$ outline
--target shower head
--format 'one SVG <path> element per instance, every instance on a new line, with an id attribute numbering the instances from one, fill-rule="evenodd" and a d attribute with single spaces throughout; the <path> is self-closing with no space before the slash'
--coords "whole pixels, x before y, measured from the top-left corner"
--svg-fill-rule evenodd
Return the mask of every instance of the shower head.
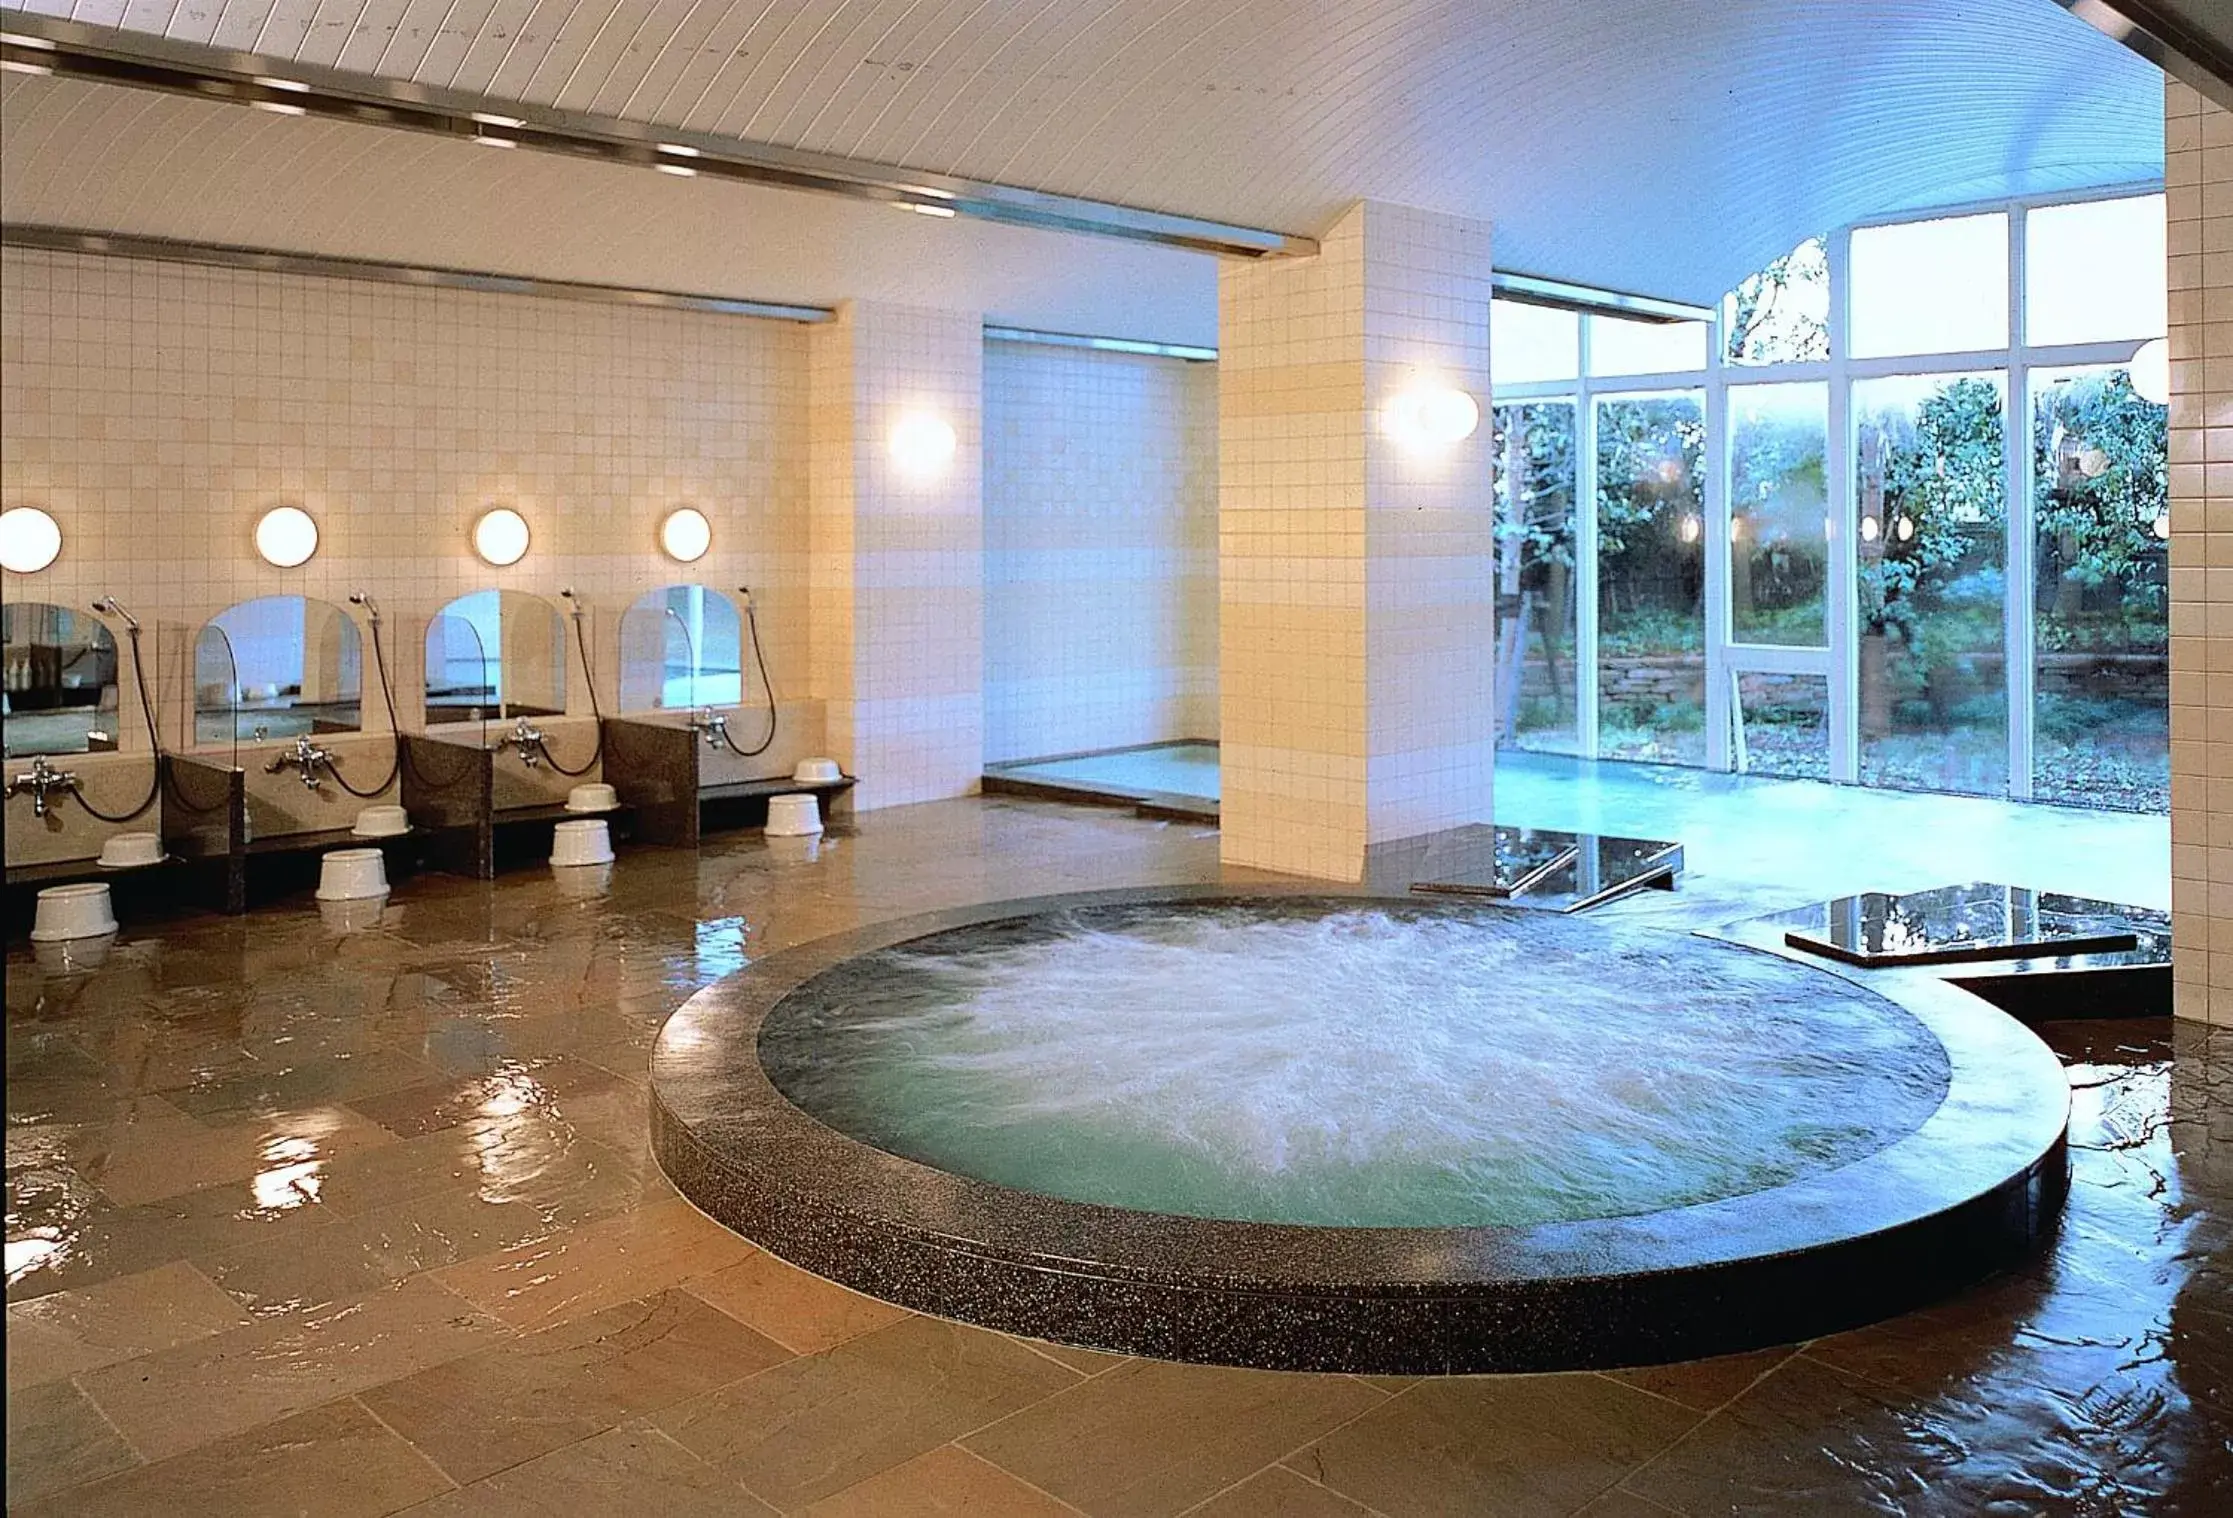
<path id="1" fill-rule="evenodd" d="M 368 591 L 359 590 L 350 594 L 348 599 L 351 604 L 361 606 L 366 610 L 369 620 L 376 625 L 380 620 L 380 613 L 376 602 Z"/>
<path id="2" fill-rule="evenodd" d="M 114 616 L 121 620 L 130 631 L 137 632 L 141 624 L 112 596 L 104 596 L 92 603 L 92 609 L 96 612 Z"/>
<path id="3" fill-rule="evenodd" d="M 748 586 L 740 585 L 738 591 L 741 605 L 748 608 L 752 605 L 752 594 Z"/>

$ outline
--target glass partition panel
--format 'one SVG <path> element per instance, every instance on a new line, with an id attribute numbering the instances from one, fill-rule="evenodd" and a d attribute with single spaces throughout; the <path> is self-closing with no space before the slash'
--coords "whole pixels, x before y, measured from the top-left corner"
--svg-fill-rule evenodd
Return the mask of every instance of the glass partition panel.
<path id="1" fill-rule="evenodd" d="M 1815 237 L 1741 282 L 1722 304 L 1726 359 L 1733 364 L 1766 364 L 1829 360 L 1830 279 L 1824 240 Z"/>
<path id="2" fill-rule="evenodd" d="M 454 602 L 430 622 L 426 638 L 427 684 L 424 721 L 429 730 L 441 729 L 444 736 L 485 746 L 486 725 L 498 711 L 498 661 L 483 645 L 478 624 L 455 611 L 461 602 Z"/>
<path id="3" fill-rule="evenodd" d="M 427 647 L 426 723 L 561 715 L 565 711 L 568 644 L 565 617 L 551 603 L 526 592 L 490 589 L 456 598 L 430 623 Z"/>
<path id="4" fill-rule="evenodd" d="M 2126 368 L 2102 367 L 2035 376 L 2032 407 L 2033 487 L 2036 533 L 2033 789 L 2036 797 L 2084 806 L 2158 812 L 2169 809 L 2169 757 L 2167 409 L 2136 394 Z"/>
<path id="5" fill-rule="evenodd" d="M 1827 648 L 1828 491 L 1826 474 L 1828 386 L 1819 383 L 1731 387 L 1729 394 L 1729 446 L 1731 477 L 1729 540 L 1732 637 L 1737 643 Z"/>
<path id="6" fill-rule="evenodd" d="M 217 696 L 199 670 L 201 643 L 197 640 L 196 741 L 286 739 L 305 734 L 355 731 L 361 727 L 363 664 L 362 639 L 355 621 L 340 607 L 298 596 L 273 596 L 234 605 L 207 624 L 223 633 L 234 675 L 230 687 Z M 228 733 L 223 726 L 237 717 Z"/>
<path id="7" fill-rule="evenodd" d="M 1826 676 L 1779 672 L 1745 671 L 1735 674 L 1735 718 L 1734 767 L 1739 773 L 1796 778 L 1827 779 L 1829 775 L 1828 682 Z"/>
<path id="8" fill-rule="evenodd" d="M 1606 398 L 1597 403 L 1597 470 L 1599 752 L 1604 757 L 1700 764 L 1705 758 L 1703 495 L 1704 404 L 1698 392 Z"/>
<path id="9" fill-rule="evenodd" d="M 2005 348 L 2009 342 L 2007 215 L 1995 213 L 1855 229 L 1851 237 L 1849 318 L 1852 353 L 1858 358 Z"/>
<path id="10" fill-rule="evenodd" d="M 118 647 L 106 626 L 92 614 L 49 603 L 26 601 L 0 606 L 0 669 L 0 732 L 6 758 L 112 751 L 119 746 L 120 720 Z"/>
<path id="11" fill-rule="evenodd" d="M 1573 754 L 1579 752 L 1577 677 L 1577 589 L 1575 577 L 1575 404 L 1568 399 L 1494 407 L 1499 687 L 1504 707 L 1499 739 L 1525 749 Z"/>
<path id="12" fill-rule="evenodd" d="M 1492 386 L 1539 382 L 1570 381 L 1578 376 L 1578 351 L 1579 318 L 1575 313 L 1498 298 L 1490 303 L 1491 337 L 1490 357 Z"/>
<path id="13" fill-rule="evenodd" d="M 1590 345 L 1589 370 L 1593 376 L 1672 374 L 1702 371 L 1707 365 L 1708 331 L 1704 322 L 1649 322 L 1594 315 L 1589 320 Z"/>
<path id="14" fill-rule="evenodd" d="M 674 585 L 644 594 L 622 616 L 620 711 L 739 705 L 743 699 L 743 621 L 735 603 L 723 593 L 699 585 Z"/>
<path id="15" fill-rule="evenodd" d="M 1888 378 L 1855 384 L 1860 768 L 1864 784 L 1992 794 L 2004 793 L 2007 781 L 2004 621 L 2006 508 L 2003 375 Z"/>
<path id="16" fill-rule="evenodd" d="M 2027 341 L 2035 345 L 2158 338 L 2167 332 L 2167 234 L 2164 197 L 2158 194 L 2037 208 L 2028 213 L 2026 223 L 2024 302 Z"/>

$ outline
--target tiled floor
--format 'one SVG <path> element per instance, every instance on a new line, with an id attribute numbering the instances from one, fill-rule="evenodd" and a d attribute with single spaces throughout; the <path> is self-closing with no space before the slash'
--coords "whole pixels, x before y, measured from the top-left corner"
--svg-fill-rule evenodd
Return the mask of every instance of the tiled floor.
<path id="1" fill-rule="evenodd" d="M 132 932 L 94 973 L 48 977 L 19 946 L 8 953 L 8 1506 L 24 1513 L 546 1514 L 1299 1514 L 2228 1512 L 2233 1498 L 2233 1035 L 2165 1023 L 2063 1024 L 2052 1037 L 2073 1069 L 2077 1183 L 2059 1238 L 2034 1265 L 1930 1311 L 1804 1346 L 1631 1373 L 1413 1380 L 1258 1373 L 1140 1361 L 1024 1341 L 898 1311 L 802 1275 L 696 1215 L 661 1179 L 644 1145 L 642 1061 L 661 1019 L 695 988 L 774 948 L 904 912 L 1066 889 L 1218 878 L 1215 832 L 1042 803 L 978 801 L 879 812 L 818 854 L 744 835 L 704 851 L 624 853 L 604 899 L 570 900 L 534 871 L 487 886 L 429 876 L 404 884 L 378 929 L 336 938 L 307 903 Z M 1790 885 L 1738 867 L 1776 850 L 1765 835 L 1684 886 L 1609 910 L 1698 922 L 1789 904 Z"/>

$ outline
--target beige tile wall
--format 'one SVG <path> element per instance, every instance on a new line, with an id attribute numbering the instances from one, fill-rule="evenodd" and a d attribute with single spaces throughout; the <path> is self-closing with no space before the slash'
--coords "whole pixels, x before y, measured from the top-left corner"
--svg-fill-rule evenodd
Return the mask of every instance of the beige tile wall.
<path id="1" fill-rule="evenodd" d="M 985 351 L 985 759 L 1000 761 L 1217 735 L 1217 377 L 1211 363 L 996 341 Z"/>
<path id="2" fill-rule="evenodd" d="M 983 575 L 981 415 L 983 338 L 980 315 L 848 302 L 835 321 L 812 329 L 810 366 L 812 690 L 825 701 L 830 751 L 862 779 L 851 803 L 861 809 L 967 794 L 975 789 L 982 765 Z M 894 459 L 890 442 L 895 425 L 917 412 L 945 420 L 957 443 L 943 468 L 913 475 Z"/>
<path id="3" fill-rule="evenodd" d="M 1223 858 L 1230 862 L 1343 881 L 1361 878 L 1367 846 L 1490 818 L 1493 760 L 1491 523 L 1486 429 L 1443 451 L 1410 452 L 1387 434 L 1382 413 L 1394 393 L 1426 379 L 1487 397 L 1490 243 L 1485 225 L 1369 202 L 1344 215 L 1313 260 L 1225 266 L 1220 281 L 1220 676 Z"/>
<path id="4" fill-rule="evenodd" d="M 806 328 L 777 321 L 11 249 L 0 255 L 0 495 L 52 511 L 65 530 L 64 554 L 48 572 L 6 577 L 5 596 L 78 605 L 112 592 L 145 621 L 190 629 L 236 600 L 292 592 L 339 602 L 355 587 L 370 588 L 386 613 L 400 692 L 414 692 L 423 621 L 454 596 L 496 584 L 548 594 L 572 584 L 595 606 L 602 689 L 611 692 L 620 613 L 640 591 L 683 580 L 754 587 L 777 690 L 796 695 L 806 686 Z M 321 524 L 320 551 L 290 572 L 265 565 L 250 547 L 256 517 L 281 501 L 304 506 Z M 471 524 L 493 502 L 521 510 L 535 535 L 527 558 L 507 570 L 482 565 L 467 542 Z M 684 502 L 704 510 L 716 527 L 712 552 L 685 569 L 657 551 L 656 524 Z M 570 705 L 587 711 L 579 680 L 569 681 Z"/>
<path id="5" fill-rule="evenodd" d="M 2233 1026 L 2233 116 L 2177 82 L 2167 84 L 2166 135 L 2173 391 L 2171 421 L 2171 652 L 2172 855 L 2176 1010 L 2182 1016 Z"/>

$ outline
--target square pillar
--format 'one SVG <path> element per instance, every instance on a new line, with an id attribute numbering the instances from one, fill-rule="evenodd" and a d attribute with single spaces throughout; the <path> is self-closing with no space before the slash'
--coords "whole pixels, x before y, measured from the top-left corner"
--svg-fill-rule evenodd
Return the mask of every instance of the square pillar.
<path id="1" fill-rule="evenodd" d="M 978 787 L 982 757 L 982 324 L 980 315 L 852 301 L 809 334 L 809 676 L 812 693 L 824 702 L 830 753 L 861 780 L 851 799 L 858 810 L 970 794 Z"/>
<path id="2" fill-rule="evenodd" d="M 1492 819 L 1495 639 L 1488 356 L 1491 239 L 1485 223 L 1369 201 L 1346 212 L 1311 259 L 1225 264 L 1220 275 L 1220 630 L 1221 846 L 1224 862 L 1332 880 L 1361 880 L 1369 846 Z M 1469 436 L 1432 440 L 1436 427 L 1407 404 L 1432 391 L 1448 406 L 1461 391 L 1482 413 Z"/>
<path id="3" fill-rule="evenodd" d="M 2177 81 L 2166 81 L 2166 164 L 2172 388 L 2169 423 L 2170 545 L 2170 737 L 2174 1009 L 2177 1016 L 2233 1027 L 2233 115 Z"/>

